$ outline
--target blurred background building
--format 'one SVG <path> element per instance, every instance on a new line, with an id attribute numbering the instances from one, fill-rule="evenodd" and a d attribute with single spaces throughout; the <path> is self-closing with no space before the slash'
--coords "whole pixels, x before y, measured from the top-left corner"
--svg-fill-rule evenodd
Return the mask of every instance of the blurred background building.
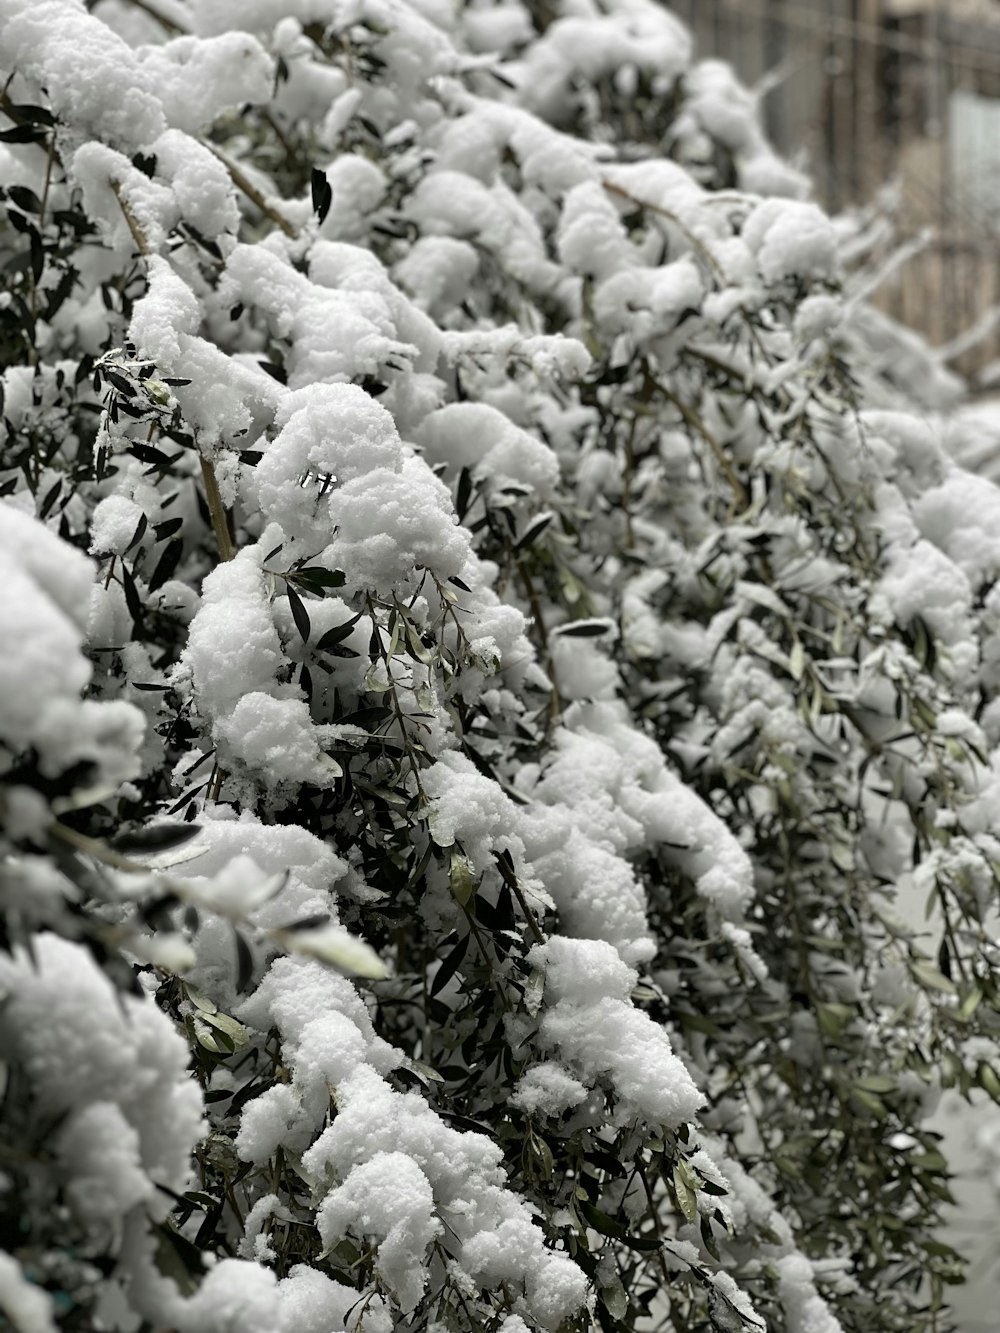
<path id="1" fill-rule="evenodd" d="M 767 133 L 787 158 L 805 160 L 821 202 L 832 211 L 871 204 L 880 194 L 895 218 L 897 244 L 911 242 L 932 228 L 925 245 L 882 286 L 875 302 L 949 352 L 952 367 L 994 385 L 1000 382 L 1000 0 L 672 0 L 671 8 L 695 31 L 700 56 L 729 60 L 744 81 L 758 87 Z"/>
<path id="2" fill-rule="evenodd" d="M 885 257 L 900 247 L 911 254 L 878 288 L 873 301 L 942 348 L 947 361 L 989 394 L 977 408 L 986 472 L 1000 481 L 1000 9 L 1000 0 L 670 0 L 671 7 L 695 32 L 699 57 L 728 60 L 743 81 L 758 89 L 762 117 L 771 140 L 788 159 L 801 161 L 814 181 L 817 198 L 832 212 L 878 206 L 894 218 L 894 239 L 886 232 Z M 951 1292 L 959 1333 L 995 1333 L 1000 1324 L 1000 1115 L 984 1098 L 971 1106 L 948 1094 L 932 1120 L 958 1173 L 945 1238 L 970 1260 L 969 1286 Z M 925 929 L 922 903 L 902 898 L 899 910 Z"/>

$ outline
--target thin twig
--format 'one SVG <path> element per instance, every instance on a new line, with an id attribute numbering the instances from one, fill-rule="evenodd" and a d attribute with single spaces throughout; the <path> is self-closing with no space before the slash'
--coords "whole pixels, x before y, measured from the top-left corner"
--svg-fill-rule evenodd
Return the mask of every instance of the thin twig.
<path id="1" fill-rule="evenodd" d="M 236 164 L 233 162 L 214 145 L 203 140 L 203 145 L 211 151 L 226 168 L 233 182 L 261 212 L 287 235 L 292 238 L 296 237 L 297 231 L 291 223 L 269 204 L 265 197 Z"/>
<path id="2" fill-rule="evenodd" d="M 53 164 L 56 155 L 50 140 L 47 144 L 47 164 L 37 226 L 39 238 L 43 237 L 45 225 L 45 217 L 50 191 Z M 37 317 L 39 288 L 33 262 L 29 264 L 30 286 L 30 312 L 33 320 Z M 28 365 L 37 365 L 38 354 L 36 346 L 32 345 L 28 354 Z"/>
<path id="3" fill-rule="evenodd" d="M 128 227 L 140 255 L 146 258 L 150 256 L 151 252 L 148 242 L 141 226 L 123 192 L 119 182 L 112 179 L 110 183 Z"/>
<path id="4" fill-rule="evenodd" d="M 673 211 L 661 205 L 641 199 L 624 188 L 609 180 L 603 180 L 602 185 L 607 192 L 624 199 L 639 207 L 664 217 L 678 227 L 684 234 L 698 254 L 702 258 L 718 280 L 724 280 L 724 273 L 715 258 L 704 244 L 684 221 Z"/>
<path id="5" fill-rule="evenodd" d="M 145 0 L 128 0 L 128 2 L 159 24 L 168 35 L 175 36 L 187 35 L 187 29 L 161 13 Z"/>
<path id="6" fill-rule="evenodd" d="M 235 554 L 230 533 L 227 512 L 224 505 L 215 472 L 211 463 L 204 455 L 199 454 L 200 461 L 207 502 L 220 557 L 224 561 L 232 560 Z"/>
<path id="7" fill-rule="evenodd" d="M 678 396 L 664 384 L 659 383 L 658 387 L 665 398 L 675 406 L 689 427 L 698 432 L 709 446 L 721 470 L 732 488 L 734 495 L 734 507 L 739 511 L 747 510 L 749 503 L 749 497 L 722 446 L 697 413 Z"/>
<path id="8" fill-rule="evenodd" d="M 522 561 L 515 554 L 514 564 L 521 582 L 546 655 L 548 672 L 552 685 L 549 726 L 553 725 L 559 716 L 561 709 L 561 702 L 557 679 L 549 645 L 549 636 L 536 589 L 530 574 Z"/>
<path id="9" fill-rule="evenodd" d="M 49 827 L 50 834 L 77 850 L 108 866 L 128 872 L 145 874 L 149 872 L 149 868 L 125 857 L 100 840 L 93 839 L 58 821 L 54 821 Z"/>
<path id="10" fill-rule="evenodd" d="M 526 919 L 531 933 L 538 944 L 546 944 L 546 938 L 539 926 L 533 912 L 527 902 L 516 876 L 516 874 L 506 881 L 513 891 Z"/>
<path id="11" fill-rule="evenodd" d="M 634 443 L 639 414 L 633 413 L 625 440 L 625 465 L 622 481 L 622 507 L 625 519 L 627 549 L 631 551 L 635 546 L 632 510 L 632 485 L 635 469 Z"/>
<path id="12" fill-rule="evenodd" d="M 227 561 L 233 559 L 234 553 L 225 507 L 222 499 L 213 465 L 204 455 L 200 455 L 201 470 L 211 519 L 221 559 Z M 112 180 L 111 185 L 140 255 L 148 259 L 151 253 L 145 233 L 123 193 L 119 181 Z"/>
<path id="13" fill-rule="evenodd" d="M 262 119 L 272 130 L 290 162 L 294 162 L 297 156 L 297 150 L 285 134 L 276 120 L 269 111 L 264 110 L 260 113 Z"/>
<path id="14" fill-rule="evenodd" d="M 225 772 L 216 760 L 213 765 L 212 771 L 206 791 L 206 800 L 215 803 L 219 801 L 222 787 L 225 781 Z"/>
<path id="15" fill-rule="evenodd" d="M 496 979 L 493 962 L 488 952 L 481 932 L 476 921 L 467 904 L 461 904 L 462 909 L 466 916 L 470 929 L 489 972 Z M 506 1002 L 506 998 L 498 991 L 505 1008 L 509 1007 Z"/>

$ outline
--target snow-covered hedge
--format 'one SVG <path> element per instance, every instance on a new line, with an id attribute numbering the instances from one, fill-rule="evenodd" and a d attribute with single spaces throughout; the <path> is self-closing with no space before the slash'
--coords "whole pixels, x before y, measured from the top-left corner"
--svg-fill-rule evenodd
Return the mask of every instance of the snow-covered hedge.
<path id="1" fill-rule="evenodd" d="M 814 1333 L 940 1330 L 945 1288 L 961 1267 L 935 1234 L 948 1168 L 924 1122 L 943 1086 L 999 1096 L 997 949 L 989 924 L 999 870 L 1000 490 L 953 464 L 934 413 L 959 392 L 921 347 L 863 304 L 874 219 L 833 224 L 762 138 L 751 97 L 721 64 L 695 63 L 686 30 L 654 0 L 95 0 L 0 0 L 0 172 L 6 288 L 0 300 L 0 769 L 4 1126 L 0 1179 L 0 1309 L 14 1328 L 201 1333 L 703 1329 Z M 893 908 L 899 891 L 927 897 L 924 931 Z"/>

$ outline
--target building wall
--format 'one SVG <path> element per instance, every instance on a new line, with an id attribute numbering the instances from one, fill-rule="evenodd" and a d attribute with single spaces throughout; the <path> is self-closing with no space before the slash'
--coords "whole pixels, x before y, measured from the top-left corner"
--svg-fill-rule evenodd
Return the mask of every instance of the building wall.
<path id="1" fill-rule="evenodd" d="M 672 0 L 671 6 L 694 31 L 700 56 L 728 59 L 746 83 L 762 86 L 762 113 L 771 139 L 788 157 L 805 156 L 821 202 L 833 210 L 869 203 L 892 177 L 897 178 L 897 243 L 906 243 L 931 226 L 935 238 L 878 293 L 879 304 L 938 344 L 948 344 L 1000 306 L 1000 2 L 996 0 Z M 948 1094 L 930 1123 L 958 1174 L 944 1238 L 969 1259 L 969 1284 L 949 1292 L 959 1333 L 994 1333 L 1000 1322 L 1000 1110 L 982 1096 L 971 1105 Z M 953 364 L 974 376 L 1000 357 L 1000 341 L 994 333 Z M 922 901 L 900 900 L 899 909 L 924 928 Z"/>
<path id="2" fill-rule="evenodd" d="M 949 345 L 975 325 L 989 325 L 988 313 L 1000 303 L 1000 133 L 991 129 L 991 110 L 1000 111 L 1000 4 L 995 0 L 674 0 L 673 9 L 693 28 L 700 56 L 728 59 L 746 82 L 760 89 L 762 115 L 771 138 L 786 156 L 804 159 L 816 184 L 817 197 L 832 211 L 872 203 L 891 180 L 899 183 L 893 202 L 899 244 L 904 244 L 931 228 L 933 239 L 880 290 L 876 302 L 939 345 Z M 997 329 L 955 360 L 956 368 L 975 377 L 1000 356 Z"/>

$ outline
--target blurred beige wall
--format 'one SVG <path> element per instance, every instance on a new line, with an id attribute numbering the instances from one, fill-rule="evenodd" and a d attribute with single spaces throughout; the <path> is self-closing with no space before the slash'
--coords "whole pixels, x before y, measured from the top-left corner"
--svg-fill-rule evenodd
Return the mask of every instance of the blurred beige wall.
<path id="1" fill-rule="evenodd" d="M 881 195 L 884 207 L 891 207 L 900 245 L 931 227 L 934 237 L 877 294 L 876 303 L 939 346 L 950 345 L 1000 306 L 1000 155 L 993 161 L 986 149 L 1000 137 L 1000 120 L 993 129 L 989 111 L 1000 108 L 1000 2 L 992 0 L 677 0 L 672 7 L 694 30 L 700 56 L 728 59 L 746 82 L 761 89 L 761 113 L 771 139 L 786 156 L 802 159 L 815 183 L 817 197 L 831 211 L 868 205 Z M 955 369 L 974 377 L 1000 357 L 1000 326 L 956 359 Z M 996 179 L 997 207 L 990 207 L 981 185 Z M 890 205 L 885 192 L 890 182 L 898 186 Z"/>

